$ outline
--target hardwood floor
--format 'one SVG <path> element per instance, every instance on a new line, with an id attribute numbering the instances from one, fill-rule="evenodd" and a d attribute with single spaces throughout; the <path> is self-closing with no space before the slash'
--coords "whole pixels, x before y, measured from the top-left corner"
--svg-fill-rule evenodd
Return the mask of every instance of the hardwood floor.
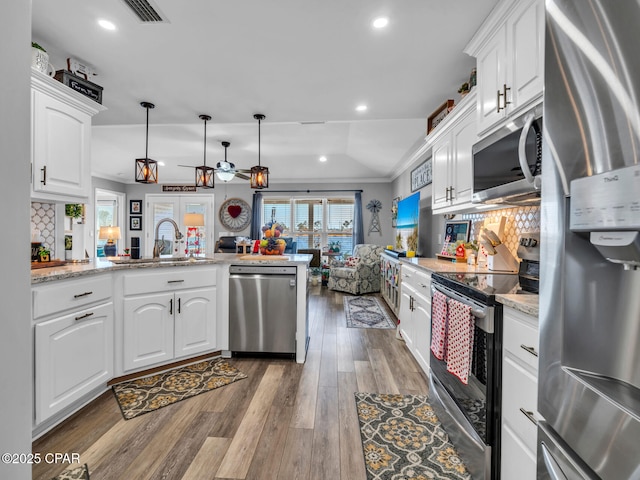
<path id="1" fill-rule="evenodd" d="M 319 287 L 311 287 L 309 315 L 311 337 L 306 364 L 301 365 L 282 359 L 234 358 L 228 360 L 248 375 L 246 379 L 127 421 L 123 419 L 112 392 L 108 391 L 33 444 L 33 452 L 80 453 L 80 461 L 89 465 L 92 480 L 116 479 L 145 480 L 219 480 L 223 479 L 286 480 L 366 480 L 354 395 L 355 391 L 412 394 L 427 394 L 427 379 L 403 343 L 395 338 L 395 330 L 361 329 L 346 328 L 342 294 Z M 42 463 L 33 467 L 33 480 L 48 480 L 70 465 Z"/>

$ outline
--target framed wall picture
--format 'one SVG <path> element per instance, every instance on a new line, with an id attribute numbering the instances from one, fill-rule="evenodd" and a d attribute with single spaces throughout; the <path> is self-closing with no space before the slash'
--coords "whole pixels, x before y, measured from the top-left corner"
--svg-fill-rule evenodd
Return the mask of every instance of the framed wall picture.
<path id="1" fill-rule="evenodd" d="M 423 187 L 432 183 L 432 160 L 428 159 L 420 165 L 411 171 L 411 191 L 414 192 L 418 190 Z"/>
<path id="2" fill-rule="evenodd" d="M 142 201 L 140 200 L 130 200 L 130 212 L 128 212 L 132 215 L 141 215 L 142 213 Z"/>
<path id="3" fill-rule="evenodd" d="M 130 216 L 130 227 L 129 225 L 130 230 L 142 230 L 142 217 L 140 216 Z"/>

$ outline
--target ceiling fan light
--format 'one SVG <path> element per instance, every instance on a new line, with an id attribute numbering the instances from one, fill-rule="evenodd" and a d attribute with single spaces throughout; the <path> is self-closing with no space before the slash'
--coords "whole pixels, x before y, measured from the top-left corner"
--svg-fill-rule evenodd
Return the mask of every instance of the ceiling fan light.
<path id="1" fill-rule="evenodd" d="M 135 160 L 135 182 L 140 183 L 144 183 L 149 184 L 158 182 L 158 162 L 154 160 L 147 158 L 140 158 Z"/>
<path id="2" fill-rule="evenodd" d="M 250 186 L 254 189 L 261 189 L 268 188 L 269 184 L 269 168 L 260 166 L 255 166 L 251 168 Z"/>
<path id="3" fill-rule="evenodd" d="M 224 162 L 218 162 L 217 167 L 216 174 L 219 179 L 224 182 L 228 182 L 232 180 L 235 176 L 235 172 L 233 171 L 233 167 L 229 168 L 225 166 L 221 166 L 221 163 L 226 163 Z"/>
<path id="4" fill-rule="evenodd" d="M 207 188 L 214 189 L 214 182 L 215 178 L 214 173 L 214 168 L 204 165 L 195 168 L 195 179 L 196 187 Z"/>

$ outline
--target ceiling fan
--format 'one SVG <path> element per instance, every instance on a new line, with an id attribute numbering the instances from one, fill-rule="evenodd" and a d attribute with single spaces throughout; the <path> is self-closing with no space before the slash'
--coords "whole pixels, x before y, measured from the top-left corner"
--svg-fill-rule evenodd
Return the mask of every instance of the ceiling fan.
<path id="1" fill-rule="evenodd" d="M 230 145 L 230 143 L 226 141 L 221 142 L 225 150 L 225 156 L 224 161 L 217 163 L 215 170 L 218 177 L 223 181 L 229 181 L 236 176 L 241 179 L 248 180 L 251 178 L 244 173 L 250 173 L 252 170 L 240 169 L 236 169 L 234 164 L 227 161 L 227 149 Z"/>
<path id="2" fill-rule="evenodd" d="M 205 187 L 213 188 L 213 179 L 211 174 L 207 174 L 206 172 L 215 172 L 219 179 L 225 182 L 232 180 L 236 176 L 242 179 L 248 180 L 251 178 L 243 173 L 251 173 L 251 170 L 236 169 L 234 164 L 227 161 L 227 149 L 230 145 L 230 142 L 225 141 L 221 142 L 225 150 L 225 160 L 217 163 L 216 168 L 206 167 L 206 122 L 212 118 L 208 115 L 199 115 L 199 118 L 204 121 L 204 165 L 200 167 L 196 167 L 196 178 L 198 175 L 198 170 L 201 170 L 201 180 L 206 183 Z M 177 165 L 181 167 L 193 168 L 191 165 Z M 198 187 L 198 177 L 197 179 L 197 185 Z"/>

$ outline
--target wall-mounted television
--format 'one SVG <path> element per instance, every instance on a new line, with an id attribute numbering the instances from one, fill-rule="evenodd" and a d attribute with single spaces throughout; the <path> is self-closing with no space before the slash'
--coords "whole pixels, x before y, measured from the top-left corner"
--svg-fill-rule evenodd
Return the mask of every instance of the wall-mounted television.
<path id="1" fill-rule="evenodd" d="M 397 224 L 396 245 L 396 249 L 410 251 L 417 251 L 418 245 L 418 234 L 420 207 L 420 191 L 399 201 L 398 203 Z"/>

